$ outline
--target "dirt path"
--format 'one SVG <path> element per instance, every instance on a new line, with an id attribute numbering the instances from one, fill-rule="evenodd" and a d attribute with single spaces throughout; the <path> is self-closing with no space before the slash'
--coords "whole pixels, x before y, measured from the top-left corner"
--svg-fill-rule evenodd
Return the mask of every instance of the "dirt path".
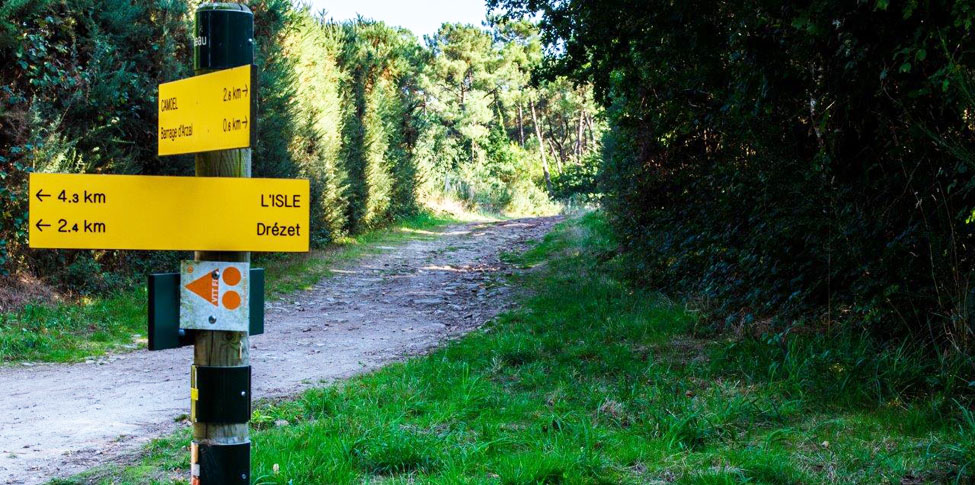
<path id="1" fill-rule="evenodd" d="M 434 240 L 414 241 L 350 265 L 308 290 L 268 306 L 266 334 L 251 339 L 254 392 L 257 398 L 287 396 L 313 385 L 347 377 L 379 367 L 388 362 L 423 353 L 486 322 L 509 304 L 507 288 L 487 284 L 495 273 L 512 271 L 499 260 L 499 252 L 519 248 L 549 231 L 557 219 L 549 218 L 449 226 Z M 76 473 L 132 453 L 150 439 L 186 425 L 179 420 L 189 409 L 188 373 L 192 358 L 191 349 L 153 353 L 144 351 L 114 356 L 89 364 L 0 367 L 0 483 L 33 484 Z"/>

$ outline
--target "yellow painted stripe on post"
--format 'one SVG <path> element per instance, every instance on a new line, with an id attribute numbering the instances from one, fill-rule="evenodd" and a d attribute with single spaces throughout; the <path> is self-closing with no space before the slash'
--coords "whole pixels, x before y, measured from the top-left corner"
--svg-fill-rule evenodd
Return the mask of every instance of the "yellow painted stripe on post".
<path id="1" fill-rule="evenodd" d="M 251 112 L 253 91 L 252 78 L 252 66 L 247 65 L 159 85 L 159 122 L 157 134 L 159 156 L 174 155 L 250 147 L 254 120 Z"/>
<path id="2" fill-rule="evenodd" d="M 306 252 L 309 248 L 309 182 L 305 180 L 232 178 L 47 174 L 30 174 L 30 225 L 29 240 L 31 248 L 288 252 Z"/>

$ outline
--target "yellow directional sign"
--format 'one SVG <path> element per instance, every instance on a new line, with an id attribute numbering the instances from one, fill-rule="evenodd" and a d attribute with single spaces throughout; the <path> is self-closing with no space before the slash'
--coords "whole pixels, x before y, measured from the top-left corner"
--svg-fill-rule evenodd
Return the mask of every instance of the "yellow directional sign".
<path id="1" fill-rule="evenodd" d="M 32 248 L 166 250 L 251 251 L 266 252 L 306 252 L 309 248 L 309 181 L 303 180 L 231 178 L 45 174 L 30 174 L 30 222 L 29 241 Z"/>
<path id="2" fill-rule="evenodd" d="M 162 156 L 251 147 L 253 127 L 252 100 L 257 98 L 254 92 L 252 66 L 247 65 L 159 85 L 159 99 L 158 154 Z"/>

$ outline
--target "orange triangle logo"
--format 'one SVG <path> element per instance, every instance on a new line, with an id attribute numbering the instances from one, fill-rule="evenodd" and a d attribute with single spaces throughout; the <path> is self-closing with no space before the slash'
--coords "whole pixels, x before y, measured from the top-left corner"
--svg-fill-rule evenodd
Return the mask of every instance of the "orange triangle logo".
<path id="1" fill-rule="evenodd" d="M 212 274 L 208 273 L 194 281 L 186 286 L 191 292 L 199 296 L 210 303 L 215 306 L 219 306 L 219 280 L 213 278 Z"/>

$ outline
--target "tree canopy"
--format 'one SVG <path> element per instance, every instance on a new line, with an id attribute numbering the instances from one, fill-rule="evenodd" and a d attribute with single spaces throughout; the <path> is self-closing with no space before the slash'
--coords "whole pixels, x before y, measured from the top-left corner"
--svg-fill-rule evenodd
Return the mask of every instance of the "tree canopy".
<path id="1" fill-rule="evenodd" d="M 450 198 L 491 211 L 531 214 L 553 207 L 545 181 L 560 175 L 598 151 L 594 135 L 585 131 L 586 140 L 575 153 L 562 147 L 583 135 L 565 127 L 585 124 L 598 132 L 594 107 L 583 102 L 586 90 L 561 82 L 532 84 L 530 73 L 542 60 L 538 30 L 529 22 L 492 22 L 490 27 L 447 24 L 425 42 L 405 30 L 365 19 L 335 23 L 287 0 L 254 0 L 246 2 L 255 15 L 258 66 L 261 78 L 259 134 L 254 156 L 254 176 L 306 178 L 312 182 L 312 240 L 317 246 L 379 226 L 416 211 L 434 199 Z M 197 2 L 178 0 L 136 3 L 125 0 L 10 1 L 0 5 L 0 58 L 6 67 L 0 74 L 0 275 L 27 271 L 54 283 L 86 291 L 111 286 L 113 274 L 132 273 L 133 268 L 171 269 L 176 255 L 107 251 L 27 251 L 27 176 L 31 171 L 167 175 L 191 175 L 191 156 L 160 158 L 155 155 L 156 85 L 190 75 L 192 9 Z M 549 170 L 547 162 L 554 157 L 559 166 Z"/>

